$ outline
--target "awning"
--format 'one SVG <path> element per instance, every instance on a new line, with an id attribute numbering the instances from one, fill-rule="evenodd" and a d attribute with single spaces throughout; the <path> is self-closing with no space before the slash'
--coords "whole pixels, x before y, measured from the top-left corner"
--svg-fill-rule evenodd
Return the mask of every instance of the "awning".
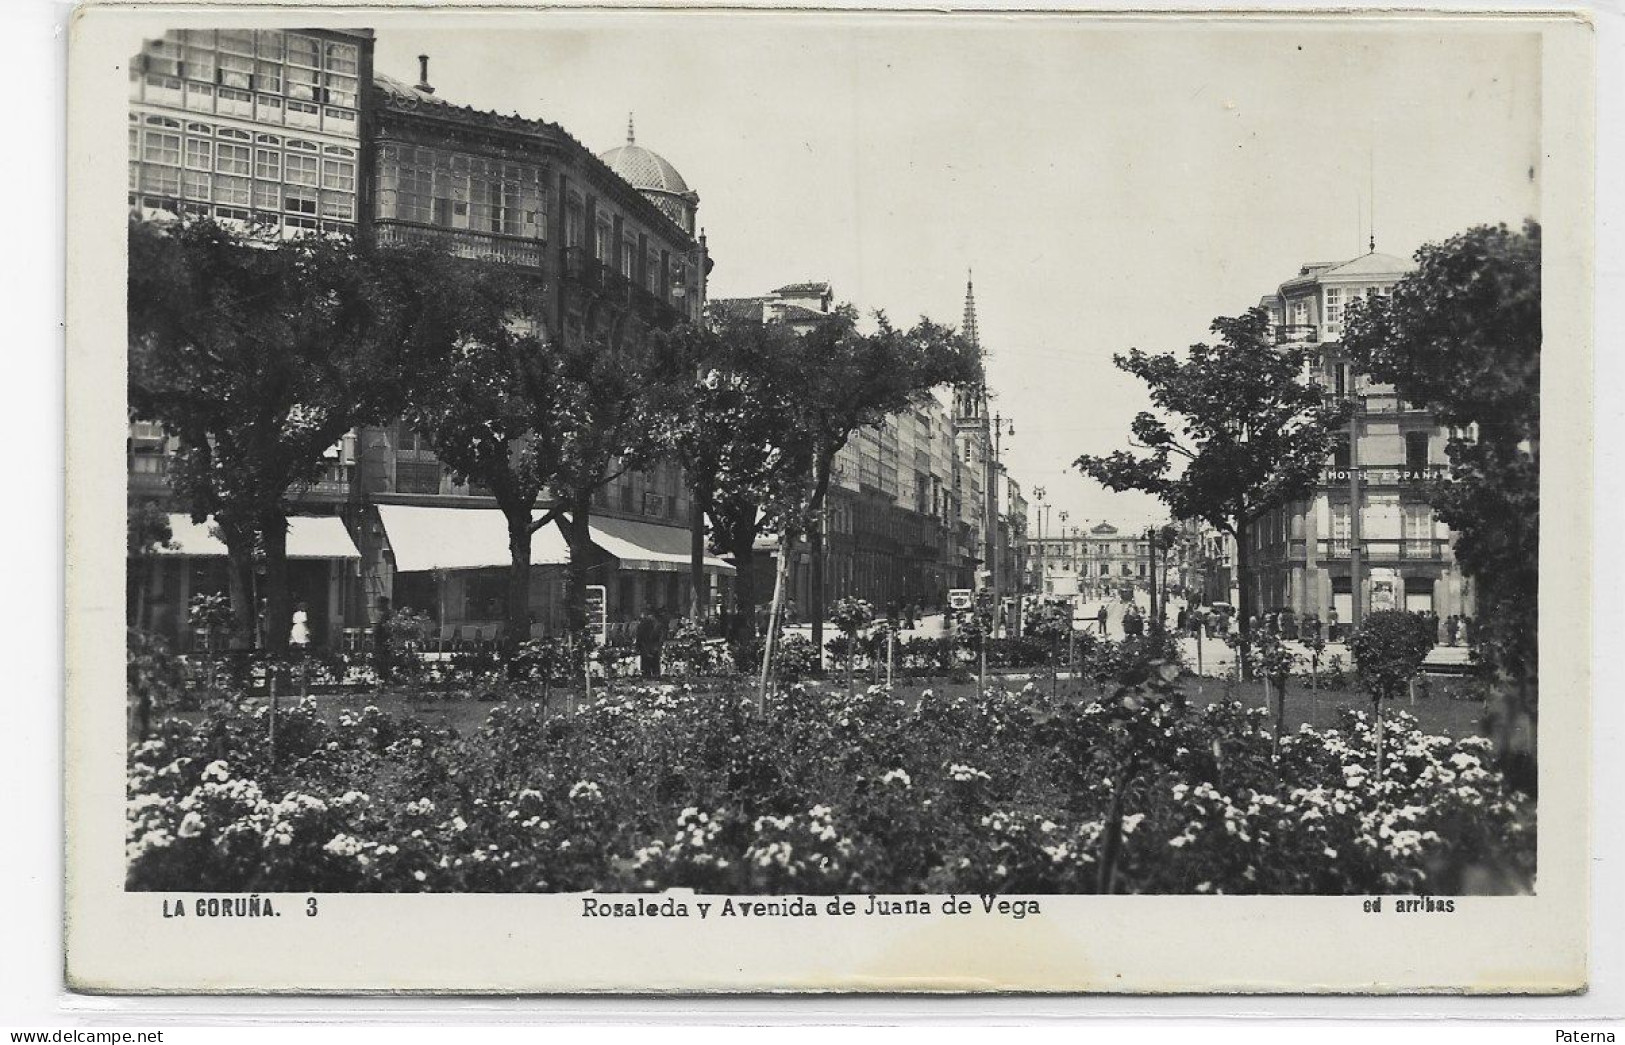
<path id="1" fill-rule="evenodd" d="M 497 509 L 380 505 L 378 509 L 393 552 L 398 572 L 495 567 L 511 565 L 506 517 Z M 532 565 L 557 565 L 569 562 L 568 548 L 556 525 L 550 523 L 532 535 L 531 556 Z"/>
<path id="2" fill-rule="evenodd" d="M 589 526 L 594 544 L 619 560 L 621 568 L 673 572 L 686 572 L 690 565 L 691 531 L 687 528 L 605 517 L 591 520 Z M 706 555 L 703 560 L 706 571 L 730 575 L 735 572 L 734 567 L 722 559 Z"/>
<path id="3" fill-rule="evenodd" d="M 496 509 L 380 505 L 379 510 L 399 572 L 508 566 L 510 562 L 506 517 Z M 590 538 L 597 547 L 617 559 L 624 569 L 681 572 L 689 567 L 689 531 L 683 528 L 625 520 L 604 518 L 589 521 Z M 569 562 L 569 549 L 556 523 L 551 522 L 532 535 L 531 556 L 532 565 L 559 565 Z M 733 567 L 723 560 L 707 556 L 704 562 L 708 572 L 733 573 Z"/>
<path id="4" fill-rule="evenodd" d="M 288 559 L 356 559 L 359 554 L 342 520 L 332 516 L 296 516 L 288 518 L 287 553 Z M 194 523 L 189 515 L 172 513 L 168 516 L 174 548 L 159 549 L 160 554 L 180 555 L 198 557 L 223 557 L 227 555 L 226 544 L 212 533 L 212 519 L 200 524 Z"/>

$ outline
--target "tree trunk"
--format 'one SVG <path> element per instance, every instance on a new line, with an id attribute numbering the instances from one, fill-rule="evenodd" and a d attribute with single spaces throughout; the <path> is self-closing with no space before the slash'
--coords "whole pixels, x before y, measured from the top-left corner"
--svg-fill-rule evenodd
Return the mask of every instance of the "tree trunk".
<path id="1" fill-rule="evenodd" d="M 1245 682 L 1250 676 L 1248 656 L 1248 641 L 1250 637 L 1250 618 L 1252 614 L 1251 578 L 1248 572 L 1250 564 L 1250 551 L 1248 547 L 1250 525 L 1243 521 L 1238 521 L 1235 534 L 1236 546 L 1236 570 L 1238 582 L 1237 622 L 1241 641 L 1237 645 L 1238 668 L 1240 679 Z"/>
<path id="2" fill-rule="evenodd" d="M 1287 684 L 1285 676 L 1278 676 L 1275 683 L 1276 695 L 1274 742 L 1274 749 L 1278 753 L 1280 748 L 1282 734 L 1285 722 L 1285 700 Z"/>
<path id="3" fill-rule="evenodd" d="M 261 537 L 264 554 L 265 578 L 265 643 L 267 651 L 278 656 L 286 653 L 290 637 L 292 609 L 288 573 L 286 546 L 288 525 L 286 516 L 279 511 L 263 516 Z"/>
<path id="4" fill-rule="evenodd" d="M 691 584 L 690 617 L 698 626 L 708 614 L 706 595 L 708 588 L 704 562 L 706 547 L 705 518 L 709 505 L 709 498 L 706 492 L 691 487 L 690 552 L 690 578 Z"/>
<path id="5" fill-rule="evenodd" d="M 559 526 L 568 546 L 570 555 L 566 605 L 566 624 L 571 636 L 582 636 L 587 625 L 586 589 L 590 573 L 594 565 L 595 549 L 590 540 L 590 491 L 571 493 L 568 514 L 559 516 Z"/>
<path id="6" fill-rule="evenodd" d="M 821 668 L 823 655 L 824 591 L 823 577 L 824 561 L 824 512 L 835 449 L 820 454 L 815 464 L 812 496 L 809 503 L 809 521 L 810 578 L 809 595 L 813 646 Z"/>
<path id="7" fill-rule="evenodd" d="M 728 550 L 736 570 L 734 582 L 734 617 L 732 623 L 732 638 L 738 642 L 746 641 L 756 635 L 757 577 L 754 546 L 756 535 L 754 526 L 738 525 L 728 536 L 729 543 Z"/>
<path id="8" fill-rule="evenodd" d="M 255 648 L 257 617 L 253 579 L 254 573 L 253 534 L 248 530 L 222 527 L 221 532 L 227 546 L 228 590 L 232 613 L 232 630 L 228 638 L 228 647 L 235 651 L 246 651 Z"/>
<path id="9" fill-rule="evenodd" d="M 505 657 L 511 659 L 520 644 L 529 637 L 530 619 L 530 593 L 532 548 L 531 513 L 528 507 L 503 510 L 507 521 L 510 558 L 504 626 L 499 646 Z"/>
<path id="10" fill-rule="evenodd" d="M 809 610 L 812 633 L 812 642 L 818 665 L 822 668 L 824 651 L 824 586 L 823 582 L 824 552 L 822 506 L 818 505 L 813 515 L 808 535 L 809 549 Z"/>

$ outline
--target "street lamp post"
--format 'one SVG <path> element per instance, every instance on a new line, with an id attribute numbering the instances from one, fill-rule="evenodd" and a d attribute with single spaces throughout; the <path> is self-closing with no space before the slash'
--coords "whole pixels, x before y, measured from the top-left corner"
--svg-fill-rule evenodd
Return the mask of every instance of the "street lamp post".
<path id="1" fill-rule="evenodd" d="M 1002 437 L 1014 435 L 1013 422 L 996 413 L 992 419 L 991 440 L 992 454 L 988 464 L 988 474 L 985 486 L 988 544 L 989 584 L 993 595 L 995 608 L 995 622 L 1002 604 L 999 545 L 999 496 L 998 485 L 1001 474 L 1000 460 Z"/>
<path id="2" fill-rule="evenodd" d="M 1046 490 L 1042 486 L 1033 488 L 1037 510 L 1038 546 L 1036 595 L 1041 598 L 1045 593 L 1046 584 L 1045 559 L 1045 516 L 1048 508 L 1045 502 Z"/>

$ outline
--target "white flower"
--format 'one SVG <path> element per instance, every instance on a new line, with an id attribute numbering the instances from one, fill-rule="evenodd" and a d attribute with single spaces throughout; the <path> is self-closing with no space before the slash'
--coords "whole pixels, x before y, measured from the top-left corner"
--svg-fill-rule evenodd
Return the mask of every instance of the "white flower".
<path id="1" fill-rule="evenodd" d="M 230 778 L 229 764 L 224 760 L 214 760 L 206 766 L 201 775 L 202 781 L 218 781 L 223 782 Z"/>
<path id="2" fill-rule="evenodd" d="M 905 770 L 900 768 L 886 772 L 880 779 L 880 783 L 884 784 L 891 783 L 900 783 L 905 789 L 911 787 L 911 778 Z"/>
<path id="3" fill-rule="evenodd" d="M 193 838 L 201 834 L 206 826 L 205 820 L 196 812 L 188 812 L 183 819 L 177 830 L 178 836 L 182 838 Z"/>

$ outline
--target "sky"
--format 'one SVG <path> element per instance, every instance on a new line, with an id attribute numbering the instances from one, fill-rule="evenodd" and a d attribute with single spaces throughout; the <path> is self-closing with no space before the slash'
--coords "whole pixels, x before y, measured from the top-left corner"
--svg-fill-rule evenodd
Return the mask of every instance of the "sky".
<path id="1" fill-rule="evenodd" d="M 1045 488 L 1049 528 L 1108 520 L 1127 527 L 1167 517 L 1151 497 L 1106 492 L 1071 466 L 1076 457 L 1123 447 L 1133 414 L 1148 406 L 1143 385 L 1112 367 L 1114 351 L 1177 351 L 1206 338 L 1213 317 L 1241 313 L 1308 263 L 1363 255 L 1374 215 L 1377 250 L 1401 256 L 1474 225 L 1537 218 L 1541 165 L 1539 37 L 1503 22 L 1302 20 L 1291 23 L 1018 16 L 553 12 L 432 27 L 408 18 L 377 21 L 376 69 L 415 82 L 418 54 L 431 55 L 430 80 L 447 101 L 556 121 L 596 152 L 622 143 L 633 112 L 638 142 L 666 157 L 701 196 L 699 215 L 714 259 L 712 297 L 747 296 L 806 279 L 831 282 L 837 299 L 906 322 L 923 315 L 958 326 L 971 271 L 996 411 L 1015 423 L 1003 459 L 1028 493 Z"/>

